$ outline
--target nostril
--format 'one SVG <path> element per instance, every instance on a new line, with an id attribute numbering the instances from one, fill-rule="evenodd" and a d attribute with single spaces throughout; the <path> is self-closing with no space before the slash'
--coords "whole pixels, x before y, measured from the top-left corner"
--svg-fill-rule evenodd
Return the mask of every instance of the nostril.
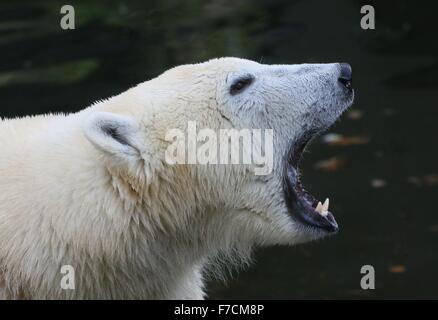
<path id="1" fill-rule="evenodd" d="M 348 80 L 344 78 L 339 78 L 338 81 L 343 84 L 346 88 L 351 90 L 352 88 L 352 81 L 350 80 Z"/>
<path id="2" fill-rule="evenodd" d="M 352 87 L 352 70 L 351 66 L 347 63 L 340 63 L 340 75 L 338 79 L 338 81 L 344 85 L 347 89 L 351 89 Z"/>

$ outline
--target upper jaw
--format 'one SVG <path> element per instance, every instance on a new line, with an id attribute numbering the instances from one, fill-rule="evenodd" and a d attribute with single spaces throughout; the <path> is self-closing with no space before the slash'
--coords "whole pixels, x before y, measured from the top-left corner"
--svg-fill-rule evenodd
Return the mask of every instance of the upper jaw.
<path id="1" fill-rule="evenodd" d="M 298 170 L 298 166 L 303 152 L 310 140 L 314 138 L 317 134 L 330 126 L 340 115 L 347 108 L 352 105 L 354 98 L 354 90 L 350 87 L 342 87 L 341 97 L 334 109 L 333 113 L 327 115 L 311 129 L 307 129 L 292 145 L 289 150 L 284 161 L 283 186 L 284 198 L 289 214 L 302 225 L 312 228 L 313 230 L 325 233 L 335 233 L 340 229 L 333 215 L 328 209 L 328 199 L 324 201 L 324 205 L 304 189 L 301 184 Z"/>
<path id="2" fill-rule="evenodd" d="M 333 215 L 328 209 L 328 199 L 324 201 L 324 205 L 307 192 L 302 186 L 299 177 L 298 166 L 303 152 L 308 143 L 315 135 L 329 127 L 347 108 L 351 106 L 354 100 L 355 93 L 352 87 L 352 71 L 350 65 L 344 63 L 340 64 L 336 75 L 337 81 L 334 87 L 336 99 L 327 101 L 328 105 L 321 106 L 321 103 L 316 103 L 317 109 L 310 113 L 312 117 L 311 128 L 306 128 L 300 136 L 291 146 L 289 151 L 286 155 L 284 163 L 283 184 L 284 198 L 289 214 L 302 225 L 323 233 L 336 233 L 339 229 L 338 225 Z M 324 97 L 317 102 L 324 102 Z"/>

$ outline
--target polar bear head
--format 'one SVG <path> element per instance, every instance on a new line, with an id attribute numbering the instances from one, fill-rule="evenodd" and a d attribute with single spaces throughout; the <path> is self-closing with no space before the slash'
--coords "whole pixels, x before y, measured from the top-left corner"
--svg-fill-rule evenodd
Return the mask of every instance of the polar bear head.
<path id="1" fill-rule="evenodd" d="M 102 157 L 102 165 L 106 166 L 116 182 L 123 208 L 130 208 L 146 220 L 149 232 L 162 232 L 198 248 L 205 247 L 215 250 L 271 244 L 292 244 L 322 237 L 337 232 L 338 226 L 333 215 L 328 209 L 328 203 L 322 204 L 306 191 L 300 183 L 298 165 L 303 151 L 315 135 L 330 126 L 353 101 L 350 65 L 341 63 L 325 64 L 269 65 L 236 58 L 221 58 L 198 64 L 181 66 L 171 69 L 154 79 L 143 83 L 107 101 L 97 104 L 88 111 L 84 127 L 85 135 Z M 227 163 L 220 162 L 221 131 L 225 129 L 248 133 L 254 145 L 237 147 L 239 159 L 253 159 L 257 149 L 265 162 Z M 244 133 L 238 140 L 238 146 L 244 145 Z M 169 154 L 175 155 L 174 160 L 169 160 Z M 211 144 L 206 148 L 207 139 Z"/>

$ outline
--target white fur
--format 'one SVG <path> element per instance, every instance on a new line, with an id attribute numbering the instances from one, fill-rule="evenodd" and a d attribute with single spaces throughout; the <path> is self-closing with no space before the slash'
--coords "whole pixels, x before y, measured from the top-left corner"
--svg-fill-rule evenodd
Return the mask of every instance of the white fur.
<path id="1" fill-rule="evenodd" d="M 263 65 L 255 62 L 233 58 L 222 58 L 200 64 L 181 66 L 170 70 L 119 95 L 98 103 L 78 113 L 66 115 L 48 115 L 0 121 L 0 298 L 24 299 L 85 298 L 144 298 L 199 299 L 204 297 L 203 275 L 208 267 L 224 260 L 238 265 L 247 262 L 253 245 L 293 244 L 320 237 L 324 234 L 307 229 L 294 220 L 287 212 L 282 189 L 283 158 L 292 141 L 305 130 L 320 130 L 334 122 L 348 104 L 343 98 L 337 82 L 340 65 Z M 199 127 L 214 128 L 274 128 L 275 153 L 273 174 L 256 177 L 248 166 L 216 165 L 167 165 L 164 160 L 165 150 L 169 143 L 164 140 L 167 130 L 174 128 L 185 129 L 188 121 L 196 121 Z M 255 80 L 241 95 L 229 95 L 229 85 L 235 78 L 248 73 L 254 74 Z M 76 290 L 64 290 L 60 288 L 62 264 L 75 267 Z M 115 130 L 123 142 L 112 138 L 105 130 Z"/>

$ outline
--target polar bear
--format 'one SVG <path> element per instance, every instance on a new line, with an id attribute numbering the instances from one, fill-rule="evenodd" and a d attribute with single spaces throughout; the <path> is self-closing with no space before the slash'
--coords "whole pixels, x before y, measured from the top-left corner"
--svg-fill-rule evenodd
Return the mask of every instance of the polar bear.
<path id="1" fill-rule="evenodd" d="M 266 65 L 238 58 L 220 58 L 197 64 L 178 66 L 153 79 L 74 114 L 53 114 L 15 119 L 1 119 L 0 128 L 0 297 L 4 299 L 201 299 L 205 297 L 203 276 L 217 265 L 247 263 L 253 247 L 278 244 L 293 245 L 335 233 L 339 229 L 326 200 L 323 204 L 305 191 L 299 180 L 298 165 L 303 150 L 315 135 L 330 126 L 353 101 L 354 92 L 351 86 L 351 67 L 345 63 L 282 65 Z M 188 121 L 195 121 L 199 128 L 252 128 L 273 130 L 273 170 L 265 175 L 254 174 L 255 165 L 191 164 L 169 164 L 164 157 L 171 142 L 166 139 L 166 132 L 172 129 L 186 130 Z M 65 265 L 71 267 L 73 274 L 63 274 Z M 75 283 L 62 286 L 66 276 Z"/>

